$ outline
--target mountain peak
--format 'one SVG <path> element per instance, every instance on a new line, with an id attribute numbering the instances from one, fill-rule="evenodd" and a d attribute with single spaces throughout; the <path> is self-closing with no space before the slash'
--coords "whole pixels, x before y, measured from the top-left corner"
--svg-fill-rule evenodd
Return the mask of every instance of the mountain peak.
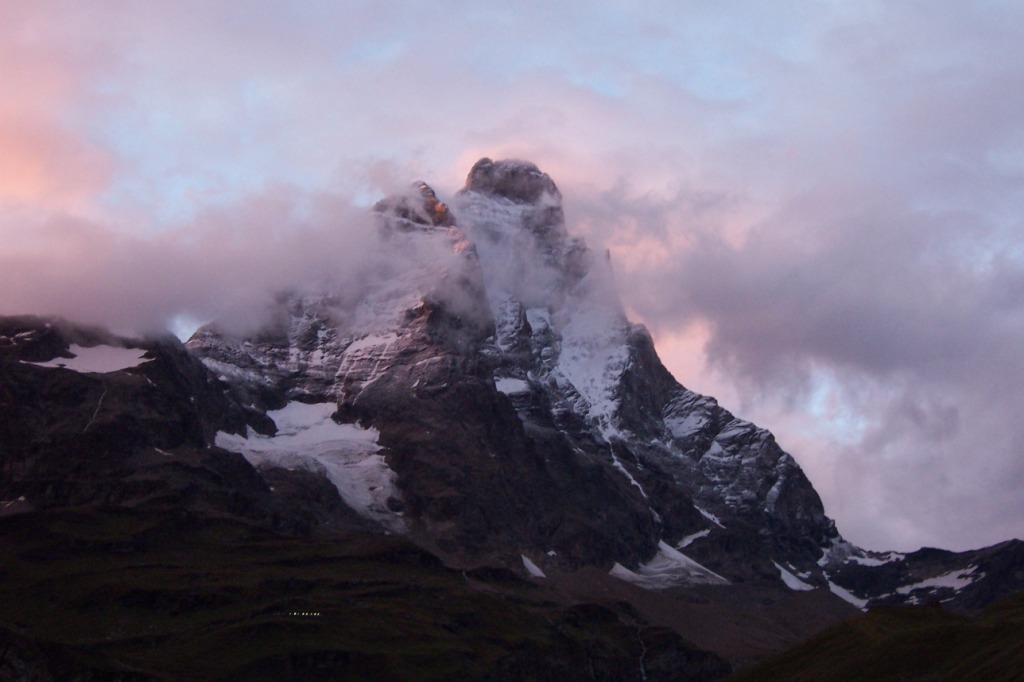
<path id="1" fill-rule="evenodd" d="M 426 182 L 418 181 L 413 183 L 403 192 L 392 195 L 377 202 L 374 206 L 374 210 L 379 214 L 399 219 L 417 225 L 443 227 L 451 227 L 455 225 L 455 221 L 446 204 L 441 202 L 437 197 L 435 191 Z"/>
<path id="2" fill-rule="evenodd" d="M 561 195 L 552 179 L 531 162 L 513 159 L 494 161 L 486 157 L 476 162 L 468 174 L 464 191 L 470 191 L 488 195 L 503 197 L 518 203 L 527 203 L 536 204 L 546 197 L 560 206 Z"/>

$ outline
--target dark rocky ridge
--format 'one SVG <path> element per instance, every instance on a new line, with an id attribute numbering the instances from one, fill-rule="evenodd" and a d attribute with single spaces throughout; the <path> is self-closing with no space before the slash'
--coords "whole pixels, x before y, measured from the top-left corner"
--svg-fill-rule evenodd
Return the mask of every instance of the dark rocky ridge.
<path id="1" fill-rule="evenodd" d="M 323 490 L 321 480 L 283 469 L 268 474 L 277 482 L 302 481 L 294 497 L 272 495 L 264 479 L 241 456 L 210 446 L 218 430 L 244 431 L 249 424 L 269 433 L 275 426 L 260 412 L 242 407 L 194 356 L 174 338 L 150 340 L 122 339 L 103 331 L 37 317 L 0 318 L 0 360 L 0 486 L 1 514 L 99 504 L 151 509 L 175 509 L 229 516 L 290 531 L 306 532 L 332 518 L 362 525 L 363 521 L 341 503 L 333 487 Z M 33 364 L 59 358 L 71 358 L 70 345 L 134 347 L 146 353 L 138 367 L 107 373 L 82 372 Z"/>

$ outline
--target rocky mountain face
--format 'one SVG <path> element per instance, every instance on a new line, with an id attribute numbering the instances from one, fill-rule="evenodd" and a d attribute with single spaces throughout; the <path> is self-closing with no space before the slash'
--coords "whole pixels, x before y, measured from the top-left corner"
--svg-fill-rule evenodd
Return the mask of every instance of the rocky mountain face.
<path id="1" fill-rule="evenodd" d="M 949 598 L 944 582 L 956 582 L 956 595 L 990 574 L 965 555 L 949 564 L 866 552 L 843 541 L 801 469 L 767 431 L 734 416 L 713 399 L 682 387 L 661 364 L 648 331 L 628 321 L 617 296 L 610 260 L 566 232 L 560 192 L 551 178 L 529 162 L 480 160 L 470 171 L 465 186 L 446 207 L 423 182 L 375 206 L 386 266 L 374 268 L 361 295 L 280 296 L 277 327 L 247 339 L 220 332 L 214 324 L 199 331 L 186 345 L 245 402 L 273 411 L 295 401 L 338 405 L 333 419 L 372 430 L 387 471 L 387 494 L 368 515 L 460 564 L 501 563 L 547 574 L 600 565 L 636 583 L 659 586 L 709 581 L 772 583 L 798 590 L 828 587 L 855 605 Z M 246 454 L 252 440 L 223 441 L 224 446 Z"/>
<path id="2" fill-rule="evenodd" d="M 366 522 L 343 504 L 333 486 L 307 471 L 267 467 L 258 472 L 240 455 L 209 447 L 219 430 L 274 429 L 273 423 L 260 412 L 239 406 L 210 372 L 174 338 L 144 340 L 119 338 L 107 332 L 34 317 L 0 318 L 0 516 L 94 505 L 169 510 L 185 513 L 229 515 L 289 532 L 307 531 L 335 517 L 348 519 L 362 527 Z M 270 486 L 294 491 L 294 495 L 272 495 Z"/>
<path id="3" fill-rule="evenodd" d="M 1024 586 L 1024 543 L 1013 541 L 974 552 L 955 553 L 927 549 L 907 554 L 867 552 L 844 541 L 797 462 L 766 432 L 678 383 L 661 364 L 647 329 L 629 322 L 617 297 L 610 259 L 566 232 L 560 192 L 551 178 L 528 162 L 481 159 L 448 207 L 423 182 L 374 206 L 379 249 L 369 254 L 358 287 L 324 284 L 276 296 L 267 323 L 243 334 L 211 323 L 187 341 L 128 339 L 55 320 L 20 316 L 0 321 L 0 518 L 94 505 L 233 520 L 293 537 L 338 533 L 386 534 L 408 541 L 457 570 L 511 570 L 523 577 L 564 581 L 594 574 L 649 590 L 729 588 L 834 595 L 856 606 L 940 601 L 969 612 Z"/>
<path id="4" fill-rule="evenodd" d="M 770 435 L 677 384 L 658 359 L 647 331 L 628 322 L 616 295 L 609 261 L 566 233 L 559 192 L 551 179 L 529 163 L 480 161 L 449 209 L 424 185 L 377 205 L 380 232 L 390 267 L 373 269 L 363 295 L 280 296 L 275 326 L 249 338 L 233 337 L 212 326 L 199 330 L 187 346 L 233 390 L 239 402 L 274 412 L 296 402 L 338 406 L 333 418 L 377 433 L 364 454 L 383 452 L 390 492 L 364 513 L 463 564 L 496 562 L 522 566 L 523 557 L 542 572 L 617 565 L 634 573 L 652 559 L 678 564 L 678 581 L 738 579 L 779 580 L 772 558 L 801 571 L 816 571 L 820 548 L 837 536 L 815 493 L 792 458 L 779 449 Z M 709 572 L 698 579 L 675 555 L 680 544 L 699 544 Z M 248 452 L 264 445 L 253 439 L 221 438 L 218 443 L 264 465 L 274 459 Z M 671 569 L 658 576 L 672 582 Z"/>

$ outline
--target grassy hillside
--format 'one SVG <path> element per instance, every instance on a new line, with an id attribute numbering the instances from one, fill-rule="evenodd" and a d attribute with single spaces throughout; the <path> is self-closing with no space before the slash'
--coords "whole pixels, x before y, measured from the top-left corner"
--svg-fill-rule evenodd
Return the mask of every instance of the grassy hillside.
<path id="1" fill-rule="evenodd" d="M 360 534 L 318 539 L 281 537 L 235 521 L 185 515 L 146 513 L 123 509 L 73 510 L 0 517 L 0 679 L 120 680 L 515 679 L 713 679 L 728 673 L 728 665 L 714 655 L 697 650 L 668 628 L 648 626 L 629 607 L 554 604 L 531 583 L 503 571 L 461 572 L 446 568 L 432 555 L 392 536 Z"/>
<path id="2" fill-rule="evenodd" d="M 811 681 L 815 682 L 868 680 L 875 681 L 918 680 L 960 682 L 1010 682 L 1024 679 L 1024 592 L 996 603 L 974 618 L 949 612 L 938 606 L 912 607 L 881 607 L 831 628 L 787 652 L 729 678 L 734 682 L 784 680 L 788 682 Z"/>

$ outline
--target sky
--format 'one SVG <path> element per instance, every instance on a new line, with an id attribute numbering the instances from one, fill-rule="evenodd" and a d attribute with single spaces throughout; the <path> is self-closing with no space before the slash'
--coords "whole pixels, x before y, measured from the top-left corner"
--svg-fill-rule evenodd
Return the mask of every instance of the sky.
<path id="1" fill-rule="evenodd" d="M 1024 46 L 1024 6 L 1012 0 L 832 0 L 518 2 L 288 2 L 181 0 L 173 3 L 0 1 L 0 314 L 51 313 L 126 330 L 184 329 L 214 317 L 247 315 L 268 289 L 358 269 L 366 242 L 365 208 L 392 189 L 422 178 L 450 199 L 478 157 L 529 159 L 552 176 L 562 192 L 569 231 L 610 252 L 622 298 L 632 318 L 649 326 L 663 360 L 679 381 L 771 431 L 804 469 L 846 538 L 870 549 L 973 548 L 1024 535 Z"/>

